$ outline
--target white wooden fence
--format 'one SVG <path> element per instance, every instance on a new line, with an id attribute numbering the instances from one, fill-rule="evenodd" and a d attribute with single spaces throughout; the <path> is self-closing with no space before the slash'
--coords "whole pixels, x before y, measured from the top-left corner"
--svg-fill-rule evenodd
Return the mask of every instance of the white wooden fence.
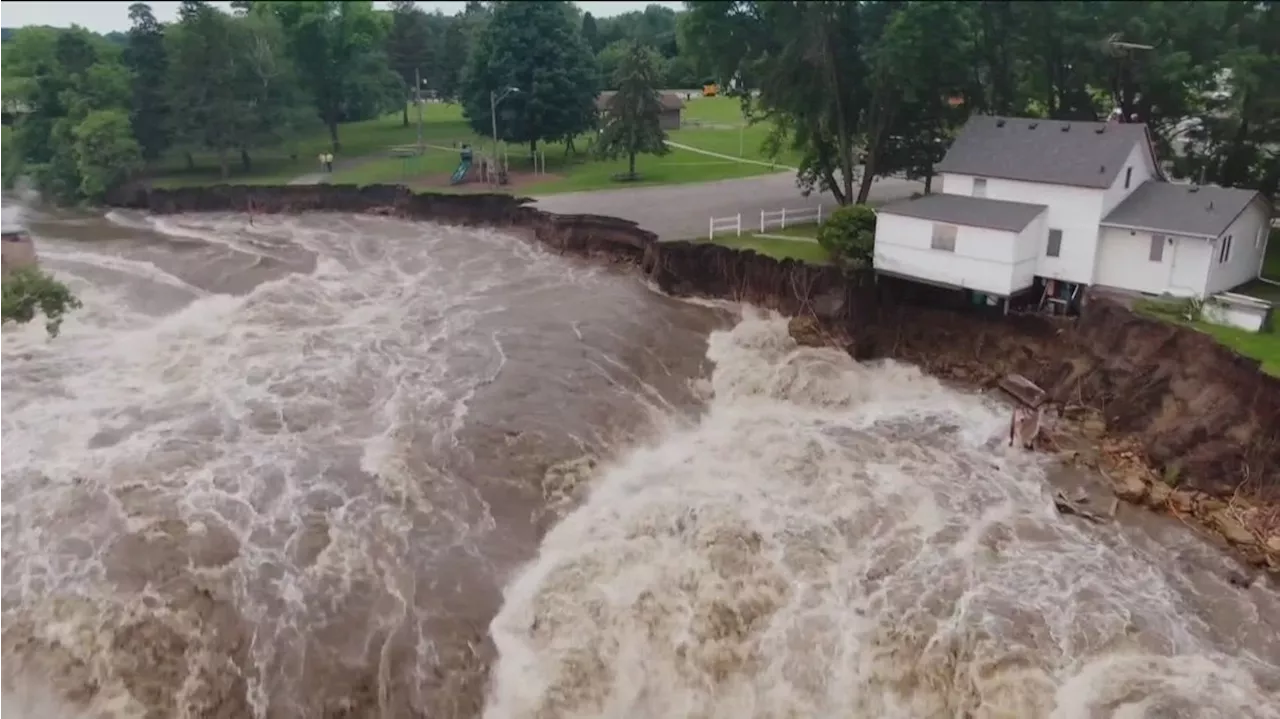
<path id="1" fill-rule="evenodd" d="M 793 226 L 801 224 L 813 223 L 821 224 L 823 220 L 823 211 L 821 205 L 814 208 L 792 209 L 783 208 L 775 211 L 760 211 L 759 232 L 763 233 L 772 228 L 786 229 L 789 224 Z"/>
<path id="2" fill-rule="evenodd" d="M 717 232 L 724 234 L 730 232 L 737 236 L 741 236 L 742 232 L 742 218 L 741 213 L 734 216 L 724 217 L 719 218 L 711 217 L 709 221 L 709 238 L 714 238 Z"/>

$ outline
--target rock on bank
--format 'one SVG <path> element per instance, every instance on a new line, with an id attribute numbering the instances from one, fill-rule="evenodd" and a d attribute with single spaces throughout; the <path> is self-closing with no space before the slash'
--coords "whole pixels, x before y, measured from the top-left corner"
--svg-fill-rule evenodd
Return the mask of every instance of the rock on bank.
<path id="1" fill-rule="evenodd" d="M 310 185 L 273 187 L 237 186 L 173 189 L 129 188 L 108 199 L 110 205 L 159 213 L 215 211 L 370 213 L 456 224 L 504 227 L 527 233 L 552 249 L 634 264 L 666 293 L 743 301 L 794 315 L 813 315 L 825 335 L 844 338 L 856 358 L 891 357 L 915 363 L 940 376 L 989 387 L 1009 371 L 1030 378 L 1063 404 L 1094 408 L 1103 416 L 1111 439 L 1124 441 L 1166 483 L 1224 501 L 1242 497 L 1273 507 L 1280 506 L 1280 380 L 1261 374 L 1256 362 L 1237 355 L 1202 333 L 1142 317 L 1109 300 L 1092 298 L 1077 321 L 1059 321 L 1037 316 L 998 316 L 966 305 L 953 293 L 866 274 L 848 278 L 834 268 L 784 261 L 710 244 L 662 241 L 627 220 L 591 215 L 558 215 L 529 208 L 527 199 L 495 194 L 458 195 L 416 194 L 401 186 Z M 1259 548 L 1280 528 L 1279 516 L 1249 523 Z M 1235 544 L 1245 544 L 1246 535 L 1233 531 Z"/>

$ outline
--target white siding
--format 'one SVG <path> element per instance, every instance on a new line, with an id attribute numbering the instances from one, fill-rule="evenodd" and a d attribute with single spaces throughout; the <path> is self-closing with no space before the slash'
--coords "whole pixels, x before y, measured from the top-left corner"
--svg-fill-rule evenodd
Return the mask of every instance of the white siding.
<path id="1" fill-rule="evenodd" d="M 1006 296 L 1030 285 L 1034 274 L 1035 245 L 1032 237 L 1023 237 L 1017 233 L 958 225 L 954 252 L 932 249 L 933 225 L 941 223 L 880 212 L 877 222 L 874 259 L 876 269 L 926 281 Z"/>
<path id="2" fill-rule="evenodd" d="M 1259 231 L 1268 224 L 1265 211 L 1260 200 L 1254 200 L 1213 244 L 1213 253 L 1209 267 L 1207 292 L 1211 294 L 1228 290 L 1254 279 L 1258 273 L 1266 245 L 1265 231 L 1260 246 L 1257 241 Z M 1232 248 L 1227 262 L 1219 263 L 1219 256 L 1224 238 L 1230 234 L 1232 238 Z"/>
<path id="3" fill-rule="evenodd" d="M 1143 183 L 1154 176 L 1155 172 L 1150 153 L 1143 144 L 1135 144 L 1119 173 L 1112 185 L 1105 193 L 1101 212 L 1102 218 L 1108 214 Z M 1125 184 L 1127 170 L 1132 170 L 1127 189 Z"/>
<path id="4" fill-rule="evenodd" d="M 1101 235 L 1096 284 L 1152 294 L 1167 293 L 1180 296 L 1204 296 L 1212 248 L 1205 239 L 1164 235 L 1163 250 L 1160 262 L 1151 262 L 1150 253 L 1152 233 L 1103 227 Z"/>
<path id="5" fill-rule="evenodd" d="M 1037 240 L 1038 246 L 1036 274 L 1043 277 L 1087 284 L 1093 283 L 1099 226 L 1105 194 L 1105 190 L 988 178 L 986 198 L 1044 205 L 1048 207 L 1043 234 Z M 973 176 L 945 173 L 943 185 L 946 194 L 972 195 Z M 1063 230 L 1060 257 L 1054 258 L 1046 256 L 1047 232 L 1050 228 Z"/>

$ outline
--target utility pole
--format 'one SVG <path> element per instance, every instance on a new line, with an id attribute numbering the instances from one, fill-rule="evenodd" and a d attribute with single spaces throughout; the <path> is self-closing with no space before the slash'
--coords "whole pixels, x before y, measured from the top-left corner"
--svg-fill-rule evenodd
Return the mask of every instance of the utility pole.
<path id="1" fill-rule="evenodd" d="M 498 165 L 497 150 L 498 137 L 497 126 L 496 109 L 498 104 L 508 95 L 514 92 L 519 92 L 519 88 L 513 86 L 505 88 L 500 95 L 493 91 L 490 92 L 491 108 L 492 138 L 492 150 L 491 161 L 494 165 Z M 491 167 L 490 176 L 495 178 L 495 174 Z M 497 184 L 495 179 L 493 184 Z"/>
<path id="2" fill-rule="evenodd" d="M 417 147 L 419 156 L 424 153 L 423 122 L 423 107 L 421 90 L 422 86 L 419 69 L 415 67 L 415 95 L 416 99 L 418 120 L 417 133 Z"/>

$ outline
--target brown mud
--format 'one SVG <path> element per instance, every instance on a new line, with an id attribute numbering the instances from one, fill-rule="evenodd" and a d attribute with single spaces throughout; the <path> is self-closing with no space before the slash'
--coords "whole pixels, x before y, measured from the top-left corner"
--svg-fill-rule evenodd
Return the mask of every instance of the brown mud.
<path id="1" fill-rule="evenodd" d="M 1065 434 L 1054 443 L 1070 461 L 1104 472 L 1120 498 L 1174 514 L 1228 541 L 1252 563 L 1280 576 L 1280 380 L 1261 373 L 1257 362 L 1240 356 L 1201 333 L 1140 316 L 1110 299 L 1090 297 L 1079 320 L 1065 320 L 1027 314 L 1004 316 L 991 308 L 968 306 L 954 293 L 868 274 L 847 277 L 835 268 L 774 259 L 717 245 L 658 241 L 656 236 L 623 219 L 590 215 L 558 215 L 529 208 L 525 199 L 495 194 L 418 194 L 399 186 L 318 185 L 278 187 L 222 186 L 168 190 L 129 188 L 108 199 L 111 205 L 157 213 L 253 210 L 274 213 L 321 211 L 381 214 L 453 224 L 502 227 L 525 233 L 554 250 L 632 264 L 667 294 L 744 301 L 790 315 L 812 317 L 811 329 L 822 341 L 840 344 L 859 360 L 888 357 L 917 364 L 937 377 L 987 389 L 1011 371 L 1029 378 L 1065 407 Z"/>

